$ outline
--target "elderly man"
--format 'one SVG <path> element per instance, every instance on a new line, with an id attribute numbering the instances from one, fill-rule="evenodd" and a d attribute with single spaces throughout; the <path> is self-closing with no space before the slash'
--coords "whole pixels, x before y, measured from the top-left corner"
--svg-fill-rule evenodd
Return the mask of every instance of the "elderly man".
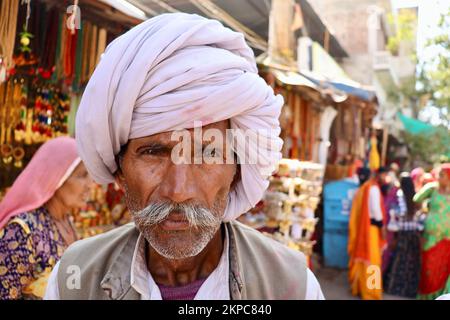
<path id="1" fill-rule="evenodd" d="M 77 140 L 80 154 L 92 176 L 100 183 L 116 182 L 124 189 L 127 204 L 133 216 L 134 222 L 102 235 L 78 242 L 67 250 L 50 277 L 46 299 L 222 299 L 324 299 L 319 284 L 307 266 L 303 255 L 233 220 L 257 203 L 268 185 L 268 177 L 279 159 L 282 144 L 278 119 L 283 101 L 258 75 L 253 53 L 245 42 L 243 35 L 226 28 L 218 22 L 195 15 L 178 13 L 160 15 L 139 25 L 114 41 L 109 45 L 85 90 L 77 116 Z M 180 141 L 175 136 L 194 141 L 180 149 Z M 230 138 L 227 129 L 233 129 L 235 135 Z M 191 161 L 199 151 L 202 156 Z M 257 161 L 247 161 L 254 154 Z M 214 141 L 214 149 L 207 143 Z M 231 140 L 232 152 L 227 146 Z M 206 133 L 198 135 L 198 129 Z M 256 134 L 244 134 L 247 130 Z"/>

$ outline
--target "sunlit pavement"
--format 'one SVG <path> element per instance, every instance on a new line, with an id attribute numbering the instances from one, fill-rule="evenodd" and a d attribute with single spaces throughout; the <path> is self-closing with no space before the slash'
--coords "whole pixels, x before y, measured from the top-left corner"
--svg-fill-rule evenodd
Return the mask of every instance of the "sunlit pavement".
<path id="1" fill-rule="evenodd" d="M 344 269 L 338 269 L 325 267 L 321 266 L 317 259 L 313 259 L 313 271 L 317 278 L 321 286 L 323 294 L 327 300 L 361 300 L 357 297 L 356 297 L 351 294 L 347 278 L 348 270 Z M 383 294 L 383 300 L 412 300 L 407 298 Z"/>

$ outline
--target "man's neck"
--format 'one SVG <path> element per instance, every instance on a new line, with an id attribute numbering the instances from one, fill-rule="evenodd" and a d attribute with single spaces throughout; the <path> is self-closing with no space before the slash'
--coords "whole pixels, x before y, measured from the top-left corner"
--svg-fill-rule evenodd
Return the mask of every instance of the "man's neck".
<path id="1" fill-rule="evenodd" d="M 207 278 L 216 268 L 220 261 L 223 250 L 224 236 L 223 223 L 212 239 L 204 249 L 196 256 L 183 259 L 172 260 L 162 256 L 158 253 L 146 242 L 146 255 L 147 267 L 156 283 L 168 286 L 184 286 L 197 280 Z"/>

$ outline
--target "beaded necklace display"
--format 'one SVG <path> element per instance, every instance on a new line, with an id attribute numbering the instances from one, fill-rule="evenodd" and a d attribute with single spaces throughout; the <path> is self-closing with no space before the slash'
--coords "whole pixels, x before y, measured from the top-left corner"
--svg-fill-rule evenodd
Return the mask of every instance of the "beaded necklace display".
<path id="1" fill-rule="evenodd" d="M 17 19 L 19 7 L 19 0 L 9 0 L 7 1 L 1 1 L 0 4 L 0 82 L 5 81 L 6 77 L 6 70 L 10 68 L 13 64 L 13 55 L 15 42 L 16 30 Z"/>

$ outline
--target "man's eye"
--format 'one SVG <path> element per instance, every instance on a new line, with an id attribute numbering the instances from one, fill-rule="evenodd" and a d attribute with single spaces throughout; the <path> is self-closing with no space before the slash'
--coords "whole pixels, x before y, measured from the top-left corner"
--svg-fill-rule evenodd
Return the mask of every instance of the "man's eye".
<path id="1" fill-rule="evenodd" d="M 141 154 L 146 155 L 151 155 L 156 156 L 163 155 L 165 153 L 166 149 L 162 148 L 145 148 L 140 151 Z"/>

